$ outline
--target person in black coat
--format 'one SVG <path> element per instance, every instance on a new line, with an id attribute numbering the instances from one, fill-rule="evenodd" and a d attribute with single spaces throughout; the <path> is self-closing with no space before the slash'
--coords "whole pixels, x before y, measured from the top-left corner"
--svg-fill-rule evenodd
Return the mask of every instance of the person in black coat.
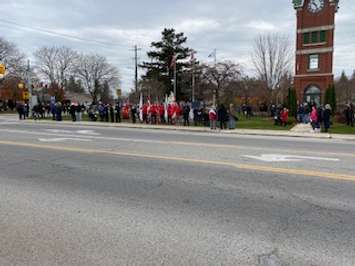
<path id="1" fill-rule="evenodd" d="M 227 128 L 228 114 L 226 109 L 224 105 L 222 104 L 218 110 L 218 120 L 220 124 L 220 129 L 222 130 Z"/>
<path id="2" fill-rule="evenodd" d="M 104 108 L 105 122 L 109 122 L 109 106 L 107 103 Z"/>
<path id="3" fill-rule="evenodd" d="M 117 102 L 115 106 L 115 122 L 117 123 L 121 123 L 121 106 L 119 102 Z"/>
<path id="4" fill-rule="evenodd" d="M 132 123 L 135 124 L 136 124 L 137 113 L 137 109 L 136 105 L 133 105 L 131 108 L 131 115 Z"/>
<path id="5" fill-rule="evenodd" d="M 71 104 L 69 111 L 70 114 L 73 122 L 76 122 L 76 106 L 73 104 Z"/>
<path id="6" fill-rule="evenodd" d="M 189 120 L 190 110 L 191 110 L 188 104 L 185 104 L 183 108 L 183 112 L 184 126 L 190 126 Z"/>
<path id="7" fill-rule="evenodd" d="M 111 123 L 114 123 L 115 121 L 115 112 L 114 108 L 110 103 L 109 109 L 110 115 Z"/>
<path id="8" fill-rule="evenodd" d="M 348 104 L 346 109 L 344 113 L 345 113 L 346 122 L 348 126 L 354 127 L 354 108 L 353 104 Z"/>
<path id="9" fill-rule="evenodd" d="M 328 104 L 327 104 L 324 109 L 322 115 L 322 119 L 325 133 L 326 132 L 328 132 L 330 127 L 331 127 L 331 118 L 332 110 L 330 105 Z"/>

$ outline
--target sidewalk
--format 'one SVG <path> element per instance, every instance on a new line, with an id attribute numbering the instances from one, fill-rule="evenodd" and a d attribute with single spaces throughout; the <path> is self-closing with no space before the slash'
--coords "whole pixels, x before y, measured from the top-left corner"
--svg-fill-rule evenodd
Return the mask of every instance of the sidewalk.
<path id="1" fill-rule="evenodd" d="M 124 123 L 116 124 L 118 123 L 95 122 L 77 122 L 65 121 L 59 122 L 48 120 L 32 121 L 34 120 L 27 120 L 23 123 L 30 123 L 34 124 L 38 123 L 51 125 L 52 124 L 58 124 L 67 125 L 104 127 L 113 128 L 128 128 L 139 129 L 162 130 L 179 131 L 183 132 L 206 133 L 214 133 L 230 135 L 246 135 L 263 136 L 286 137 L 292 137 L 322 139 L 335 139 L 344 140 L 355 141 L 355 135 L 330 134 L 326 133 L 312 133 L 308 130 L 297 130 L 297 126 L 293 129 L 289 131 L 275 130 L 262 130 L 246 129 L 224 130 L 223 131 L 217 130 L 212 130 L 208 128 L 204 127 L 187 127 L 179 126 L 157 125 L 135 124 L 128 123 Z"/>

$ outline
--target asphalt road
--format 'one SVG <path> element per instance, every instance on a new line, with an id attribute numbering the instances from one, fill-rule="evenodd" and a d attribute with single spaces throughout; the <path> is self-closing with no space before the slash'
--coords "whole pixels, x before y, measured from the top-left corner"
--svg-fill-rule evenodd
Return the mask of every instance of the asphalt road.
<path id="1" fill-rule="evenodd" d="M 118 129 L 39 124 L 35 125 L 26 124 L 7 118 L 0 118 L 0 265 L 313 265 L 355 265 L 355 142 L 343 141 L 241 136 L 132 129 Z"/>

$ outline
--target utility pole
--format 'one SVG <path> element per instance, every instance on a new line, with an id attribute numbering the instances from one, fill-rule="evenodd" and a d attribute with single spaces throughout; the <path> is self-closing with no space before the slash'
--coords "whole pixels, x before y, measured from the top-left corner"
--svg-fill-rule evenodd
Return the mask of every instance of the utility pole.
<path id="1" fill-rule="evenodd" d="M 134 48 L 134 52 L 135 58 L 134 56 L 135 64 L 135 91 L 137 94 L 138 90 L 138 58 L 139 60 L 138 55 L 138 51 L 139 51 L 142 49 L 137 47 L 139 46 L 135 45 Z"/>
<path id="2" fill-rule="evenodd" d="M 27 61 L 26 76 L 26 86 L 29 92 L 30 97 L 29 100 L 29 107 L 31 111 L 33 107 L 33 97 L 32 93 L 33 95 L 31 80 L 31 71 L 30 60 Z"/>
<path id="3" fill-rule="evenodd" d="M 195 101 L 195 87 L 196 83 L 195 76 L 195 68 L 196 64 L 195 53 L 197 53 L 193 51 L 191 55 L 192 71 L 192 103 L 196 102 Z"/>

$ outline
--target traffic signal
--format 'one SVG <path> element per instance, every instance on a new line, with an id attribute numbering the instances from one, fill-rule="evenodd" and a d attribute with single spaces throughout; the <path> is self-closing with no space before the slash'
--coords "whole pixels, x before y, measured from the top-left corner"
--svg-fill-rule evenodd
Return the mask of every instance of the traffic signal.
<path id="1" fill-rule="evenodd" d="M 6 68 L 4 64 L 0 64 L 0 75 L 5 75 L 6 69 Z"/>

